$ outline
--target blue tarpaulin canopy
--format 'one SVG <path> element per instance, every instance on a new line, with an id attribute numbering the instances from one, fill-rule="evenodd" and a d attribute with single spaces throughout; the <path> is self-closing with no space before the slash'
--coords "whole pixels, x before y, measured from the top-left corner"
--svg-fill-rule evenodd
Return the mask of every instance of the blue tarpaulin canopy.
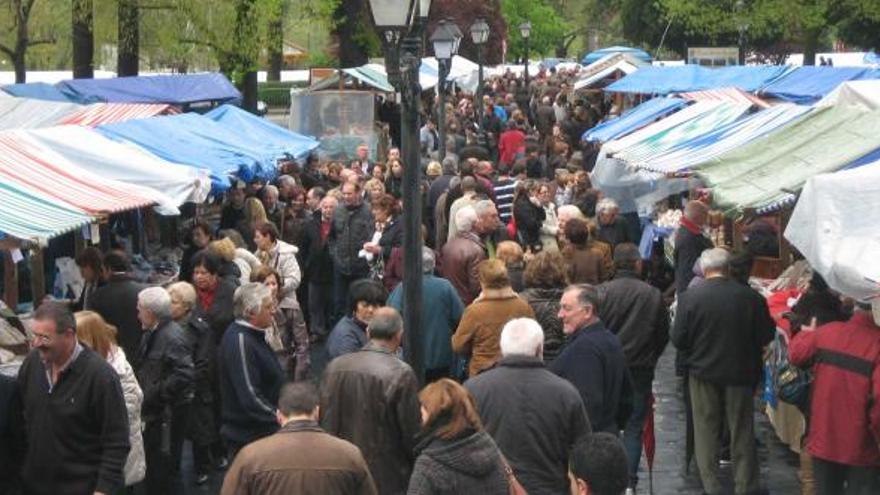
<path id="1" fill-rule="evenodd" d="M 275 160 L 279 158 L 277 150 L 226 125 L 197 114 L 189 113 L 180 115 L 156 117 L 100 126 L 95 129 L 113 140 L 133 143 L 166 160 L 211 170 L 212 190 L 221 191 L 230 188 L 230 175 L 234 174 L 246 181 L 259 177 L 269 178 L 275 175 Z"/>
<path id="2" fill-rule="evenodd" d="M 581 62 L 582 65 L 588 65 L 597 61 L 606 55 L 618 53 L 624 53 L 643 61 L 649 63 L 653 60 L 652 56 L 643 50 L 636 48 L 621 46 L 612 46 L 596 50 L 584 56 Z"/>
<path id="3" fill-rule="evenodd" d="M 718 68 L 708 68 L 695 65 L 684 65 L 680 66 L 645 67 L 608 86 L 605 90 L 611 92 L 646 94 L 664 94 L 705 90 L 727 87 L 735 87 L 747 92 L 755 92 L 791 70 L 785 66 L 734 66 Z"/>
<path id="4" fill-rule="evenodd" d="M 293 158 L 303 158 L 320 145 L 318 141 L 311 137 L 292 132 L 256 115 L 231 105 L 223 105 L 205 114 L 206 117 L 218 122 L 239 133 L 255 139 L 267 146 L 274 146 L 278 151 L 280 156 L 286 154 Z"/>
<path id="5" fill-rule="evenodd" d="M 589 142 L 605 142 L 615 139 L 638 129 L 654 121 L 687 105 L 688 101 L 677 98 L 654 98 L 626 112 L 618 118 L 601 123 L 584 133 L 582 139 Z"/>
<path id="6" fill-rule="evenodd" d="M 779 98 L 801 104 L 810 104 L 814 103 L 846 81 L 869 79 L 880 79 L 880 71 L 876 70 L 857 67 L 842 67 L 804 66 L 791 71 L 783 77 L 765 87 L 761 92 L 762 95 Z"/>
<path id="7" fill-rule="evenodd" d="M 210 101 L 225 102 L 240 99 L 241 94 L 224 75 L 217 73 L 125 77 L 106 79 L 77 79 L 63 81 L 57 84 L 58 89 L 76 101 L 99 101 L 110 102 L 186 104 Z"/>
<path id="8" fill-rule="evenodd" d="M 46 83 L 38 82 L 33 83 L 25 83 L 5 85 L 1 89 L 5 92 L 11 95 L 24 98 L 28 98 L 51 101 L 68 102 L 72 101 L 69 97 L 60 91 L 54 86 Z"/>

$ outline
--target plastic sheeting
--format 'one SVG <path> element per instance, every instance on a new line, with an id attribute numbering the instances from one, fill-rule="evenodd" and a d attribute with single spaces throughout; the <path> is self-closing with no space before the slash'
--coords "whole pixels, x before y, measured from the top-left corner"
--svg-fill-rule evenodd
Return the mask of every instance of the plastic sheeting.
<path id="1" fill-rule="evenodd" d="M 205 114 L 206 117 L 259 141 L 268 146 L 273 146 L 277 151 L 278 156 L 288 155 L 294 158 L 300 159 L 306 157 L 310 152 L 318 147 L 320 143 L 312 137 L 302 135 L 283 128 L 264 118 L 259 117 L 232 105 L 223 105 Z"/>
<path id="2" fill-rule="evenodd" d="M 212 189 L 222 191 L 230 187 L 230 175 L 234 174 L 246 181 L 251 181 L 255 176 L 268 177 L 274 176 L 277 156 L 273 148 L 244 135 L 229 127 L 197 114 L 183 114 L 181 115 L 156 117 L 98 126 L 96 130 L 114 140 L 133 143 L 168 161 L 211 170 Z"/>
<path id="3" fill-rule="evenodd" d="M 745 146 L 695 167 L 703 180 L 713 188 L 713 199 L 719 205 L 732 213 L 748 208 L 758 208 L 782 199 L 790 193 L 799 189 L 807 179 L 818 174 L 838 170 L 858 158 L 880 147 L 880 133 L 875 132 L 880 126 L 880 110 L 868 112 L 850 107 L 829 107 L 815 110 L 805 117 L 768 138 Z"/>
<path id="4" fill-rule="evenodd" d="M 43 246 L 47 245 L 49 239 L 70 231 L 93 221 L 93 217 L 70 205 L 33 190 L 23 187 L 19 184 L 3 180 L 0 184 L 0 239 L 5 235 L 35 242 Z"/>
<path id="5" fill-rule="evenodd" d="M 72 205 L 86 213 L 95 215 L 119 212 L 159 203 L 165 206 L 167 213 L 179 213 L 170 198 L 154 190 L 109 179 L 74 164 L 49 149 L 36 146 L 22 139 L 22 133 L 27 131 L 6 131 L 0 135 L 0 182 L 19 184 L 26 189 L 37 191 L 52 198 L 56 198 L 64 205 Z M 28 218 L 28 211 L 19 211 L 21 217 Z"/>
<path id="6" fill-rule="evenodd" d="M 755 105 L 760 108 L 769 108 L 770 106 L 767 102 L 755 96 L 745 92 L 737 88 L 722 88 L 718 89 L 698 91 L 677 94 L 677 96 L 684 99 L 693 101 L 712 100 L 731 102 Z"/>
<path id="7" fill-rule="evenodd" d="M 859 106 L 866 109 L 876 109 L 880 108 L 880 80 L 863 80 L 861 81 L 850 81 L 842 83 L 833 91 L 826 96 L 815 105 L 819 107 L 840 105 Z"/>
<path id="8" fill-rule="evenodd" d="M 736 121 L 744 115 L 752 107 L 751 103 L 744 104 L 713 101 L 699 102 L 687 110 L 683 110 L 680 114 L 704 104 L 714 104 L 715 108 L 699 114 L 673 127 L 666 127 L 662 121 L 647 127 L 636 133 L 645 135 L 644 139 L 616 152 L 614 158 L 633 164 L 644 163 L 649 161 L 654 157 L 679 145 L 690 140 L 700 137 L 713 130 Z M 650 132 L 656 128 L 662 128 L 657 132 Z M 669 120 L 675 120 L 671 116 Z"/>
<path id="9" fill-rule="evenodd" d="M 78 101 L 91 102 L 160 103 L 183 104 L 210 101 L 226 102 L 241 99 L 241 94 L 224 75 L 217 73 L 203 73 L 199 74 L 143 76 L 106 79 L 77 79 L 62 81 L 57 86 L 63 93 Z"/>
<path id="10" fill-rule="evenodd" d="M 781 104 L 755 113 L 737 121 L 717 128 L 679 145 L 664 153 L 653 155 L 644 160 L 637 162 L 636 165 L 651 171 L 662 173 L 672 173 L 687 169 L 692 166 L 706 161 L 754 141 L 785 127 L 812 110 L 811 107 L 788 104 Z"/>
<path id="11" fill-rule="evenodd" d="M 172 163 L 153 155 L 134 145 L 114 141 L 91 129 L 75 126 L 58 126 L 49 128 L 18 133 L 18 137 L 24 141 L 50 149 L 76 165 L 106 178 L 150 188 L 170 197 L 175 206 L 190 202 L 200 203 L 206 200 L 211 186 L 209 171 Z"/>
<path id="12" fill-rule="evenodd" d="M 623 54 L 612 54 L 598 60 L 589 66 L 580 71 L 579 78 L 572 86 L 575 91 L 587 88 L 613 74 L 619 71 L 627 75 L 637 71 L 642 64 Z"/>
<path id="13" fill-rule="evenodd" d="M 841 83 L 854 80 L 880 78 L 880 74 L 870 69 L 847 67 L 806 66 L 797 68 L 778 80 L 768 85 L 761 91 L 762 95 L 786 100 L 801 104 L 809 104 L 814 103 L 837 88 Z"/>
<path id="14" fill-rule="evenodd" d="M 54 86 L 50 84 L 42 82 L 33 82 L 31 83 L 23 83 L 7 85 L 0 88 L 4 92 L 16 97 L 37 99 L 40 100 L 64 102 L 71 102 L 70 98 L 59 90 Z"/>
<path id="15" fill-rule="evenodd" d="M 36 128 L 52 126 L 65 117 L 83 109 L 81 105 L 70 103 L 47 101 L 24 98 L 11 97 L 0 99 L 0 130 L 27 128 Z"/>
<path id="16" fill-rule="evenodd" d="M 618 118 L 602 122 L 583 134 L 582 139 L 589 142 L 604 142 L 619 138 L 648 124 L 655 120 L 678 110 L 688 104 L 685 100 L 677 98 L 654 98 L 626 112 Z"/>
<path id="17" fill-rule="evenodd" d="M 784 234 L 787 240 L 802 253 L 813 269 L 820 273 L 832 288 L 848 296 L 858 299 L 866 299 L 877 296 L 880 291 L 880 218 L 877 214 L 880 209 L 880 162 L 859 168 L 830 174 L 821 174 L 807 180 Z"/>
<path id="18" fill-rule="evenodd" d="M 61 119 L 57 124 L 62 125 L 68 124 L 93 127 L 98 125 L 118 122 L 167 114 L 175 114 L 180 113 L 175 106 L 164 104 L 142 104 L 120 103 L 96 103 L 87 106 Z"/>
<path id="19" fill-rule="evenodd" d="M 645 67 L 606 87 L 606 91 L 645 94 L 665 94 L 695 91 L 729 87 L 735 87 L 748 92 L 755 92 L 792 69 L 784 66 L 734 66 L 718 68 L 708 68 L 695 65 L 683 65 L 681 66 L 657 66 Z"/>
<path id="20" fill-rule="evenodd" d="M 621 46 L 613 46 L 596 50 L 585 55 L 581 62 L 582 65 L 588 65 L 593 63 L 608 55 L 623 53 L 642 61 L 646 63 L 651 63 L 653 59 L 652 56 L 643 50 L 637 48 Z"/>

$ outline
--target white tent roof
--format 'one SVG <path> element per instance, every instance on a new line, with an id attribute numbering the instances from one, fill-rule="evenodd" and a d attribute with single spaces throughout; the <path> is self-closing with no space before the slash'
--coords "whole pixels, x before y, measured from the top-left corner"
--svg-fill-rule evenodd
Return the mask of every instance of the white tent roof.
<path id="1" fill-rule="evenodd" d="M 785 232 L 786 239 L 801 252 L 813 268 L 822 275 L 832 288 L 848 296 L 863 299 L 880 295 L 880 238 L 877 234 L 880 229 L 880 218 L 876 213 L 880 208 L 880 161 L 854 169 L 826 174 L 817 175 L 806 182 Z"/>
<path id="2" fill-rule="evenodd" d="M 186 202 L 203 202 L 210 192 L 211 182 L 208 171 L 166 161 L 132 144 L 116 142 L 89 128 L 77 126 L 57 126 L 43 129 L 24 131 L 18 134 L 19 138 L 41 148 L 49 149 L 62 156 L 75 165 L 79 166 L 103 177 L 148 188 L 162 195 L 161 199 L 170 199 L 171 204 L 158 203 L 160 207 L 170 206 L 169 210 Z"/>
<path id="3" fill-rule="evenodd" d="M 447 78 L 448 81 L 456 81 L 467 78 L 478 73 L 479 65 L 459 55 L 454 55 L 449 74 Z M 427 57 L 422 59 L 422 63 L 420 71 L 420 84 L 423 90 L 436 86 L 439 76 L 439 66 L 436 57 Z"/>
<path id="4" fill-rule="evenodd" d="M 869 110 L 880 108 L 880 80 L 861 80 L 857 81 L 851 81 L 842 83 L 834 90 L 816 104 L 817 107 L 831 106 L 840 105 L 859 106 Z"/>
<path id="5" fill-rule="evenodd" d="M 25 98 L 12 97 L 0 99 L 0 130 L 45 127 L 56 125 L 62 118 L 82 109 L 82 105 L 61 102 L 40 100 Z"/>
<path id="6" fill-rule="evenodd" d="M 613 64 L 607 66 L 598 71 L 591 74 L 575 82 L 573 86 L 573 90 L 579 90 L 590 86 L 594 83 L 599 81 L 611 75 L 618 70 L 628 75 L 638 70 L 638 67 L 626 60 L 621 59 Z"/>

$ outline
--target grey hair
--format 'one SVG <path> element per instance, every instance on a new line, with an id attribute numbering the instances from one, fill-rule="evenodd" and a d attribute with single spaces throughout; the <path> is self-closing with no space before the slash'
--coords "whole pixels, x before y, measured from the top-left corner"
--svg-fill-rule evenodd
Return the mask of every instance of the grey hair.
<path id="1" fill-rule="evenodd" d="M 269 185 L 265 186 L 265 194 L 273 193 L 276 197 L 279 195 L 279 191 L 277 187 L 273 185 Z"/>
<path id="2" fill-rule="evenodd" d="M 557 211 L 557 218 L 561 218 L 578 219 L 584 221 L 588 219 L 579 208 L 575 205 L 564 205 L 559 207 Z"/>
<path id="3" fill-rule="evenodd" d="M 371 339 L 382 340 L 389 340 L 399 333 L 403 330 L 403 321 L 399 312 L 395 309 L 391 307 L 383 307 L 375 311 L 367 329 Z"/>
<path id="4" fill-rule="evenodd" d="M 495 204 L 490 200 L 486 199 L 482 200 L 476 202 L 473 207 L 478 217 L 482 217 L 482 216 L 490 211 L 490 210 L 495 208 Z"/>
<path id="5" fill-rule="evenodd" d="M 195 289 L 190 283 L 181 281 L 180 282 L 176 282 L 167 287 L 166 290 L 173 301 L 176 296 L 190 311 L 196 306 L 197 295 Z"/>
<path id="6" fill-rule="evenodd" d="M 457 230 L 461 232 L 471 232 L 478 218 L 475 208 L 472 206 L 466 206 L 461 208 L 456 212 L 454 220 Z"/>
<path id="7" fill-rule="evenodd" d="M 711 248 L 703 251 L 699 259 L 700 266 L 705 274 L 711 271 L 716 272 L 720 271 L 727 273 L 729 266 L 731 257 L 729 251 L 719 248 Z"/>
<path id="8" fill-rule="evenodd" d="M 282 175 L 278 177 L 277 182 L 280 186 L 284 187 L 288 186 L 292 186 L 296 185 L 296 181 L 292 176 L 288 175 Z"/>
<path id="9" fill-rule="evenodd" d="M 423 273 L 433 273 L 436 266 L 436 261 L 434 252 L 430 247 L 422 246 L 422 269 Z"/>
<path id="10" fill-rule="evenodd" d="M 542 328 L 536 320 L 529 318 L 519 318 L 508 321 L 503 327 L 500 338 L 500 347 L 502 356 L 519 355 L 534 357 L 538 357 L 542 356 L 544 340 L 544 333 Z"/>
<path id="11" fill-rule="evenodd" d="M 567 287 L 564 292 L 577 291 L 577 303 L 582 307 L 591 307 L 593 315 L 598 315 L 599 309 L 599 301 L 600 299 L 598 290 L 593 286 L 589 284 L 574 284 Z"/>
<path id="12" fill-rule="evenodd" d="M 458 166 L 458 162 L 453 156 L 448 156 L 443 159 L 442 164 L 442 173 L 445 175 L 453 175 L 456 173 Z"/>
<path id="13" fill-rule="evenodd" d="M 251 282 L 241 286 L 235 291 L 233 301 L 233 310 L 235 318 L 246 320 L 251 316 L 261 310 L 265 301 L 271 298 L 271 291 L 267 286 L 261 283 Z"/>
<path id="14" fill-rule="evenodd" d="M 151 313 L 157 318 L 161 320 L 166 320 L 171 318 L 171 298 L 167 291 L 161 287 L 149 287 L 138 292 L 138 303 L 145 309 Z"/>
<path id="15" fill-rule="evenodd" d="M 596 208 L 597 213 L 602 213 L 614 211 L 619 210 L 619 207 L 616 201 L 611 198 L 605 198 L 602 199 L 597 203 Z"/>

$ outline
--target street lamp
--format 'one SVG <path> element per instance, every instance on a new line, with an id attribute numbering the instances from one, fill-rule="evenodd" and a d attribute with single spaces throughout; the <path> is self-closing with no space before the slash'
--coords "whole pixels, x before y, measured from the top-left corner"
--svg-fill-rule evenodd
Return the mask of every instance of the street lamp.
<path id="1" fill-rule="evenodd" d="M 405 352 L 407 360 L 421 383 L 424 379 L 421 319 L 422 297 L 422 282 L 421 197 L 420 193 L 421 173 L 418 130 L 421 87 L 419 83 L 419 70 L 423 53 L 422 35 L 426 27 L 432 0 L 368 0 L 375 25 L 381 34 L 385 56 L 385 63 L 389 81 L 401 95 L 401 145 L 404 162 L 402 201 L 404 234 L 403 245 L 403 315 L 406 338 Z"/>
<path id="2" fill-rule="evenodd" d="M 524 71 L 526 89 L 528 89 L 529 83 L 529 37 L 530 39 L 531 26 L 530 22 L 526 21 L 519 26 L 520 33 L 524 41 L 525 61 L 525 73 Z"/>
<path id="3" fill-rule="evenodd" d="M 478 67 L 478 81 L 477 90 L 475 93 L 475 108 L 478 125 L 482 127 L 482 103 L 483 81 L 483 62 L 482 47 L 488 40 L 490 32 L 489 24 L 482 18 L 478 18 L 475 23 L 471 25 L 470 30 L 472 40 L 477 49 Z"/>
<path id="4" fill-rule="evenodd" d="M 462 33 L 454 22 L 445 20 L 441 20 L 430 39 L 434 48 L 435 57 L 438 63 L 439 75 L 438 84 L 439 106 L 439 154 L 441 162 L 445 157 L 446 151 L 446 130 L 445 99 L 447 80 L 450 71 L 452 60 L 457 53 L 462 37 Z"/>

